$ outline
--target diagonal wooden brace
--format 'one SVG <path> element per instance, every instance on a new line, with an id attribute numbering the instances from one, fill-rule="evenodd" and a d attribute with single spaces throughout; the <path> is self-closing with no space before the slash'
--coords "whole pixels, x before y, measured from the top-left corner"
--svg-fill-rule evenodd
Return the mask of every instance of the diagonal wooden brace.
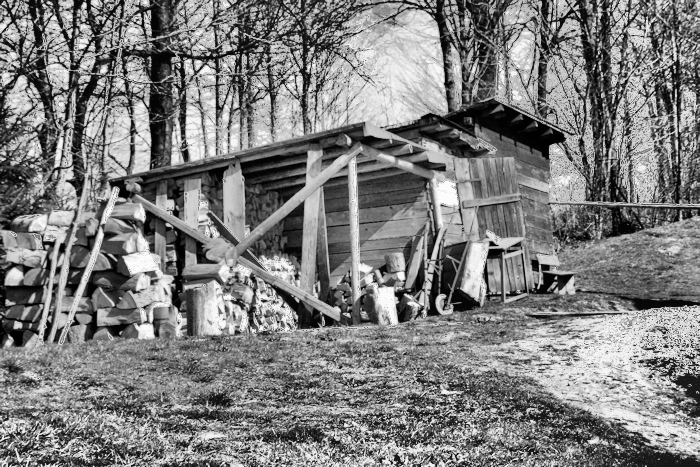
<path id="1" fill-rule="evenodd" d="M 340 310 L 332 307 L 322 302 L 311 294 L 307 293 L 275 276 L 248 258 L 248 253 L 244 251 L 244 254 L 238 256 L 238 261 L 244 266 L 249 269 L 255 274 L 269 284 L 286 292 L 294 296 L 302 302 L 316 309 L 325 315 L 337 321 L 340 321 Z M 212 239 L 188 225 L 182 220 L 170 215 L 165 211 L 139 195 L 133 195 L 132 199 L 137 202 L 140 202 L 146 210 L 164 221 L 169 223 L 174 227 L 202 244 L 207 244 Z"/>

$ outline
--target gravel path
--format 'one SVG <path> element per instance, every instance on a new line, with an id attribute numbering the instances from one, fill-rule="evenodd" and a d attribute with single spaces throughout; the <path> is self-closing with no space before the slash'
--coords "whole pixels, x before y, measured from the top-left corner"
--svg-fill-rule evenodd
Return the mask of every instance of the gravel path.
<path id="1" fill-rule="evenodd" d="M 697 417 L 698 402 L 688 396 L 670 380 L 639 361 L 659 356 L 661 349 L 672 355 L 680 354 L 692 364 L 695 351 L 683 352 L 690 347 L 688 337 L 667 339 L 658 338 L 659 333 L 672 337 L 674 328 L 695 331 L 700 311 L 691 309 L 678 309 L 677 315 L 664 314 L 656 310 L 596 318 L 562 318 L 551 320 L 530 322 L 524 338 L 504 344 L 482 347 L 483 356 L 497 369 L 513 375 L 533 377 L 550 392 L 563 400 L 609 420 L 620 422 L 631 431 L 641 434 L 651 445 L 667 451 L 700 458 L 700 424 Z M 696 342 L 699 337 L 696 331 L 690 340 Z"/>

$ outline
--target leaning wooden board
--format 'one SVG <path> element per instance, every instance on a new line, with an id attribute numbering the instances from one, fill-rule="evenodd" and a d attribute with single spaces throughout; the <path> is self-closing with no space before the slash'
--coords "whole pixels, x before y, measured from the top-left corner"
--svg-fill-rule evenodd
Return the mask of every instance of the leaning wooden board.
<path id="1" fill-rule="evenodd" d="M 589 316 L 606 315 L 629 314 L 629 311 L 596 311 L 594 312 L 548 312 L 530 313 L 526 313 L 526 316 L 537 318 L 548 318 L 571 317 L 578 317 Z"/>

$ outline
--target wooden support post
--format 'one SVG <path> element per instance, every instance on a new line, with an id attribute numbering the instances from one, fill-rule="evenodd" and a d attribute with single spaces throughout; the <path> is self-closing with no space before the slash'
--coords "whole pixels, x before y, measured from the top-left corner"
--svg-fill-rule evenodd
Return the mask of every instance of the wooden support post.
<path id="1" fill-rule="evenodd" d="M 454 158 L 454 164 L 457 181 L 456 183 L 460 210 L 462 219 L 463 229 L 469 241 L 479 241 L 479 228 L 477 216 L 477 208 L 465 208 L 462 203 L 474 199 L 474 190 L 470 181 L 472 179 L 469 159 L 463 158 Z"/>
<path id="2" fill-rule="evenodd" d="M 300 281 L 300 288 L 306 292 L 313 294 L 316 274 L 316 262 L 318 234 L 320 196 L 324 188 L 320 187 L 304 201 L 304 215 L 301 262 Z M 309 144 L 306 176 L 308 185 L 321 171 L 322 167 L 323 148 L 317 144 Z M 300 310 L 299 325 L 304 326 L 311 326 L 311 310 L 307 308 Z"/>
<path id="3" fill-rule="evenodd" d="M 352 320 L 353 324 L 361 324 L 360 309 L 360 279 L 359 275 L 360 253 L 359 211 L 357 168 L 356 160 L 354 159 L 348 163 L 348 180 L 349 202 L 350 237 L 351 259 L 351 285 L 353 306 L 352 307 Z"/>
<path id="4" fill-rule="evenodd" d="M 320 300 L 325 301 L 330 293 L 330 268 L 328 242 L 324 194 L 322 187 L 319 199 L 319 218 L 317 248 L 317 268 L 319 279 L 321 286 L 319 297 Z"/>
<path id="5" fill-rule="evenodd" d="M 162 220 L 157 218 L 155 224 L 154 251 L 161 258 L 160 263 L 160 269 L 165 272 L 166 269 L 167 256 L 166 251 L 166 229 L 165 222 Z M 156 206 L 157 206 L 165 211 L 167 203 L 168 185 L 167 180 L 162 180 L 157 183 L 156 192 Z"/>
<path id="6" fill-rule="evenodd" d="M 259 239 L 271 228 L 283 219 L 333 176 L 344 167 L 359 154 L 363 151 L 363 147 L 360 143 L 356 143 L 347 153 L 337 158 L 330 166 L 325 169 L 309 183 L 292 197 L 282 206 L 254 229 L 236 248 L 237 255 L 239 256 Z"/>
<path id="7" fill-rule="evenodd" d="M 198 227 L 199 205 L 201 189 L 201 178 L 195 179 L 186 179 L 184 185 L 184 220 L 187 225 L 195 229 L 199 228 Z M 192 264 L 197 264 L 197 242 L 193 239 L 189 237 L 185 239 L 185 266 Z"/>
<path id="8" fill-rule="evenodd" d="M 223 220 L 232 232 L 240 239 L 245 238 L 245 188 L 240 161 L 236 160 L 233 164 L 229 165 L 223 176 Z"/>

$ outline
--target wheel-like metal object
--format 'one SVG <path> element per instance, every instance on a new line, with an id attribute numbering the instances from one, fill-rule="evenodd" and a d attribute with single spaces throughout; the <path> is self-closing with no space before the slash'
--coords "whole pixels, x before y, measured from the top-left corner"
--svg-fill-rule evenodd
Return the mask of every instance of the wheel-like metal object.
<path id="1" fill-rule="evenodd" d="M 445 294 L 439 294 L 435 300 L 435 305 L 436 309 L 440 315 L 448 315 L 453 313 L 454 309 L 451 304 L 445 305 L 447 297 Z"/>

